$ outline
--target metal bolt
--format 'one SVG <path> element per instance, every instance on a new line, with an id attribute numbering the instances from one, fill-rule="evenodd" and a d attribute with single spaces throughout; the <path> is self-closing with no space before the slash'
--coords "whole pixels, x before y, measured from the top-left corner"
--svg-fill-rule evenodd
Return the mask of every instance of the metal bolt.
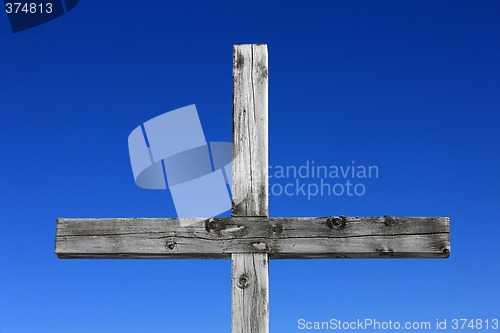
<path id="1" fill-rule="evenodd" d="M 172 250 L 176 249 L 177 245 L 174 241 L 171 241 L 167 242 L 166 247 L 170 250 Z"/>

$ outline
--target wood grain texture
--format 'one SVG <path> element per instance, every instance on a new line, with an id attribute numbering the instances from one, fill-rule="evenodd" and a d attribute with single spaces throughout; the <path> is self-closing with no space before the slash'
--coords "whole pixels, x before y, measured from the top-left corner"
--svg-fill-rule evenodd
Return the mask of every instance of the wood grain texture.
<path id="1" fill-rule="evenodd" d="M 267 45 L 252 45 L 235 45 L 233 51 L 233 114 L 232 211 L 230 215 L 248 217 L 257 216 L 268 217 L 268 66 Z M 252 246 L 235 252 L 232 256 L 232 333 L 269 333 L 268 288 L 268 253 L 263 251 L 256 253 Z M 226 224 L 212 221 L 217 235 L 222 235 L 222 230 L 216 230 Z M 223 245 L 222 250 L 233 247 L 239 242 Z M 248 221 L 252 223 L 262 226 L 261 221 Z"/>
<path id="2" fill-rule="evenodd" d="M 233 56 L 233 147 L 232 218 L 193 219 L 182 226 L 179 219 L 167 218 L 57 219 L 55 251 L 59 258 L 111 258 L 115 259 L 178 258 L 232 258 L 232 333 L 269 333 L 269 297 L 268 258 L 447 258 L 450 253 L 450 223 L 447 217 L 366 217 L 268 218 L 268 58 L 266 45 L 234 45 Z"/>
<path id="3" fill-rule="evenodd" d="M 444 258 L 450 255 L 450 223 L 447 217 L 342 217 L 296 218 L 237 217 L 234 218 L 209 219 L 187 227 L 181 227 L 177 219 L 58 219 L 55 252 L 61 258 L 230 258 L 232 253 L 259 253 L 268 254 L 270 258 Z"/>
<path id="4" fill-rule="evenodd" d="M 249 254 L 232 254 L 232 333 L 269 333 L 269 303 L 268 258 L 267 254 Z"/>
<path id="5" fill-rule="evenodd" d="M 233 176 L 232 191 L 232 216 L 268 216 L 268 63 L 267 46 L 260 44 L 250 44 L 246 45 L 235 45 L 233 51 L 233 155 L 232 172 Z"/>

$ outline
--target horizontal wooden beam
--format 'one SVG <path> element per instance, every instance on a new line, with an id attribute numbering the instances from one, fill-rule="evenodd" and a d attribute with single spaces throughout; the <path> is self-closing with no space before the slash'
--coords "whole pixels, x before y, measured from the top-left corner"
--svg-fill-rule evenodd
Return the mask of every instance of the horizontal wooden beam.
<path id="1" fill-rule="evenodd" d="M 215 258 L 230 258 L 232 253 L 267 253 L 272 258 L 447 258 L 450 252 L 450 225 L 448 217 L 384 217 L 269 218 L 263 217 L 210 218 L 189 226 L 181 226 L 177 218 L 134 218 L 80 219 L 62 218 L 57 220 L 57 226 L 55 251 L 59 258 Z"/>

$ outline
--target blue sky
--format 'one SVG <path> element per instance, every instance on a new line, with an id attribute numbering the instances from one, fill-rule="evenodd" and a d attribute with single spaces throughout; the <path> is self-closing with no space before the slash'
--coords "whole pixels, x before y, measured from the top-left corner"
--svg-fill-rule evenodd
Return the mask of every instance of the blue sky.
<path id="1" fill-rule="evenodd" d="M 47 24 L 16 34 L 11 33 L 6 15 L 0 12 L 0 174 L 2 178 L 0 189 L 0 333 L 35 332 L 228 332 L 230 328 L 230 261 L 181 260 L 177 261 L 58 260 L 53 252 L 56 217 L 172 217 L 176 214 L 168 192 L 141 190 L 134 183 L 127 150 L 127 135 L 138 125 L 166 111 L 196 103 L 208 141 L 231 141 L 231 79 L 232 45 L 239 43 L 268 43 L 269 52 L 269 153 L 271 165 L 302 165 L 307 160 L 326 165 L 378 165 L 379 178 L 367 180 L 365 196 L 270 197 L 270 216 L 382 215 L 451 216 L 452 256 L 446 260 L 302 260 L 272 261 L 270 265 L 271 332 L 297 332 L 297 319 L 319 320 L 364 318 L 433 321 L 439 318 L 499 318 L 499 228 L 500 100 L 500 3 L 496 1 L 354 1 L 222 2 L 110 1 L 83 0 L 71 12 Z"/>

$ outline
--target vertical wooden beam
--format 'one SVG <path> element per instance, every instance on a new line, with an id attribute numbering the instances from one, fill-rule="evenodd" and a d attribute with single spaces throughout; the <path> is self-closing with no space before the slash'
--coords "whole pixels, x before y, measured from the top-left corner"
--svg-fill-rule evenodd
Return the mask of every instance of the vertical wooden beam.
<path id="1" fill-rule="evenodd" d="M 268 68 L 267 45 L 252 45 L 235 45 L 233 52 L 233 168 L 232 195 L 233 199 L 232 216 L 236 217 L 263 216 L 268 217 Z M 269 294 L 268 271 L 268 254 L 232 254 L 232 333 L 269 333 Z"/>
<path id="2" fill-rule="evenodd" d="M 233 168 L 232 198 L 233 198 L 232 216 L 268 216 L 268 68 L 267 45 L 238 45 L 234 46 L 233 61 Z"/>
<path id="3" fill-rule="evenodd" d="M 232 333 L 269 333 L 269 328 L 268 269 L 268 254 L 232 254 Z"/>

